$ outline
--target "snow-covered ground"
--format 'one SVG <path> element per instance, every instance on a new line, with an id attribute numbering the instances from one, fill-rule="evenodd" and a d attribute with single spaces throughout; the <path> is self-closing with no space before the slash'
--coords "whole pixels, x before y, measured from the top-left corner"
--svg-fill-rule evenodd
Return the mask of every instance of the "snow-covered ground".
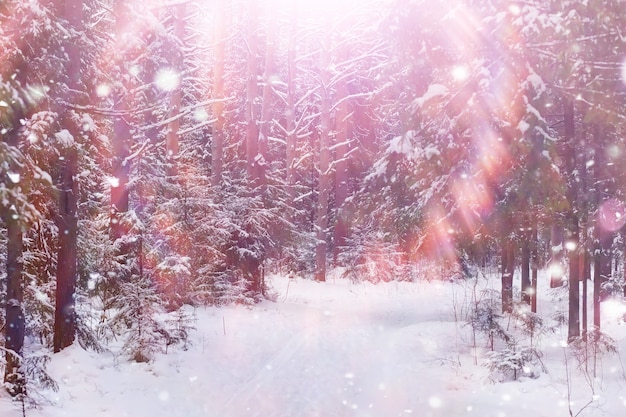
<path id="1" fill-rule="evenodd" d="M 48 369 L 60 386 L 59 392 L 45 392 L 38 409 L 26 410 L 29 416 L 54 417 L 228 417 L 251 416 L 266 417 L 399 416 L 442 417 L 474 416 L 485 417 L 554 417 L 571 415 L 588 416 L 623 416 L 626 412 L 626 377 L 620 354 L 605 355 L 598 367 L 598 379 L 589 382 L 573 357 L 571 350 L 562 346 L 564 327 L 539 339 L 539 345 L 548 372 L 535 379 L 524 377 L 517 381 L 493 383 L 484 364 L 488 350 L 485 338 L 479 335 L 477 349 L 473 349 L 472 330 L 464 322 L 473 289 L 469 283 L 425 282 L 411 283 L 355 284 L 345 280 L 331 280 L 323 284 L 305 280 L 274 277 L 271 282 L 278 300 L 251 307 L 239 306 L 195 310 L 195 325 L 187 351 L 177 347 L 148 364 L 130 363 L 112 354 L 98 354 L 73 347 L 55 355 Z M 606 317 L 605 330 L 617 341 L 621 351 L 626 350 L 626 329 L 616 318 Z M 4 394 L 0 394 L 0 417 L 20 417 L 21 409 Z M 545 287 L 541 290 L 540 311 L 546 317 L 565 306 L 545 296 Z M 485 280 L 479 287 L 498 286 Z M 509 324 L 514 333 L 516 323 Z"/>

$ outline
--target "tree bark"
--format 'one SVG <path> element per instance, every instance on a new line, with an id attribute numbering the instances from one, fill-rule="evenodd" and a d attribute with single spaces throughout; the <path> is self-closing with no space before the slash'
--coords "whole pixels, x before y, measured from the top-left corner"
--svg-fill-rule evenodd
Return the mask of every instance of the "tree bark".
<path id="1" fill-rule="evenodd" d="M 115 94 L 114 103 L 114 109 L 117 114 L 122 114 L 115 117 L 113 123 L 112 152 L 113 152 L 112 173 L 114 178 L 111 182 L 111 203 L 110 236 L 113 243 L 127 233 L 123 226 L 122 218 L 129 208 L 129 195 L 128 184 L 131 165 L 128 157 L 130 153 L 131 127 L 127 120 L 129 107 L 126 93 L 129 89 L 121 80 L 121 86 Z M 115 4 L 116 25 L 116 39 L 122 39 L 128 18 L 124 0 L 117 0 Z M 122 53 L 117 64 L 123 67 L 125 58 Z"/>
<path id="2" fill-rule="evenodd" d="M 334 229 L 334 262 L 336 263 L 341 250 L 346 244 L 346 240 L 348 233 L 348 220 L 343 206 L 348 196 L 348 160 L 349 146 L 348 142 L 350 137 L 349 133 L 350 125 L 349 121 L 350 113 L 349 99 L 348 101 L 349 92 L 345 81 L 341 81 L 337 88 L 337 100 L 340 101 L 337 107 L 335 126 L 336 135 L 335 140 L 335 195 L 336 219 Z"/>
<path id="3" fill-rule="evenodd" d="M 568 331 L 568 342 L 571 342 L 580 336 L 580 279 L 579 258 L 580 244 L 579 233 L 580 226 L 577 212 L 578 206 L 578 187 L 577 185 L 579 178 L 576 178 L 578 165 L 575 139 L 576 141 L 575 110 L 573 100 L 566 98 L 563 106 L 564 116 L 564 133 L 565 151 L 564 158 L 566 163 L 568 176 L 567 191 L 570 208 L 567 215 L 568 219 L 568 228 L 569 236 L 565 245 L 569 256 L 569 276 L 568 280 L 569 288 Z"/>
<path id="4" fill-rule="evenodd" d="M 266 46 L 264 64 L 264 85 L 262 91 L 261 118 L 260 121 L 258 143 L 258 179 L 261 186 L 265 185 L 265 175 L 266 163 L 268 159 L 268 142 L 272 124 L 273 123 L 272 112 L 273 81 L 275 76 L 274 62 L 274 58 L 276 38 L 276 29 L 274 21 L 275 17 L 274 13 L 270 13 L 268 17 L 268 27 L 266 33 Z"/>
<path id="5" fill-rule="evenodd" d="M 180 117 L 180 113 L 183 97 L 182 77 L 184 66 L 184 53 L 186 8 L 186 4 L 183 2 L 173 7 L 174 23 L 173 34 L 178 42 L 178 50 L 174 51 L 175 55 L 172 63 L 178 77 L 179 77 L 178 84 L 172 92 L 169 109 L 169 117 L 171 120 L 168 124 L 166 134 L 166 155 L 168 163 L 167 175 L 171 177 L 177 177 L 177 172 L 176 161 L 179 150 L 179 131 L 181 122 Z"/>
<path id="6" fill-rule="evenodd" d="M 551 229 L 551 238 L 550 242 L 551 248 L 550 247 L 551 255 L 550 280 L 550 288 L 555 288 L 563 285 L 563 233 L 562 225 L 554 224 Z"/>
<path id="7" fill-rule="evenodd" d="M 287 133 L 286 142 L 286 179 L 287 185 L 288 203 L 290 207 L 294 208 L 296 196 L 296 172 L 295 168 L 296 160 L 297 136 L 296 127 L 295 83 L 296 79 L 296 57 L 297 35 L 297 2 L 292 2 L 291 17 L 291 23 L 287 61 L 287 95 L 286 100 L 287 104 L 286 115 L 286 129 Z"/>
<path id="8" fill-rule="evenodd" d="M 225 87 L 224 81 L 225 61 L 226 25 L 227 16 L 226 9 L 226 0 L 217 0 L 217 11 L 215 21 L 215 61 L 213 67 L 213 99 L 215 100 L 212 106 L 214 121 L 212 132 L 211 157 L 211 167 L 212 171 L 211 180 L 212 186 L 216 187 L 220 185 L 222 181 L 223 167 L 224 127 L 224 109 Z"/>
<path id="9" fill-rule="evenodd" d="M 25 320 L 23 306 L 23 285 L 22 281 L 23 265 L 23 234 L 20 215 L 16 208 L 16 202 L 11 202 L 9 207 L 2 207 L 2 215 L 6 226 L 7 242 L 6 275 L 5 334 L 5 357 L 6 363 L 4 377 L 5 386 L 10 395 L 17 396 L 24 393 L 25 378 L 21 360 L 23 352 L 25 329 Z M 16 147 L 19 142 L 17 129 L 6 133 L 7 144 Z M 4 183 L 11 187 L 16 186 L 10 178 L 5 174 Z M 11 164 L 11 172 L 20 173 L 19 164 Z M 16 124 L 20 123 L 16 119 Z"/>
<path id="10" fill-rule="evenodd" d="M 521 251 L 521 277 L 522 299 L 523 302 L 531 306 L 531 300 L 533 292 L 531 284 L 530 269 L 531 259 L 530 234 L 524 233 Z"/>
<path id="11" fill-rule="evenodd" d="M 602 284 L 610 279 L 611 275 L 611 263 L 610 254 L 612 242 L 612 233 L 604 227 L 598 215 L 595 220 L 594 225 L 595 241 L 594 272 L 593 276 L 594 282 L 593 311 L 594 309 L 594 326 L 597 330 L 601 328 L 601 303 L 604 297 Z M 608 173 L 606 169 L 605 151 L 602 147 L 603 140 L 602 135 L 602 129 L 600 125 L 594 125 L 593 130 L 593 143 L 596 144 L 596 150 L 594 156 L 595 179 L 596 189 L 596 203 L 598 208 L 607 199 L 607 189 Z"/>
<path id="12" fill-rule="evenodd" d="M 258 9 L 257 4 L 257 0 L 251 0 L 249 4 L 246 39 L 248 52 L 247 57 L 247 70 L 246 101 L 245 105 L 246 113 L 246 147 L 247 169 L 248 177 L 252 184 L 256 183 L 259 177 L 258 167 L 258 150 L 259 135 L 257 110 L 258 82 L 258 42 L 256 33 L 258 24 L 257 19 Z"/>
<path id="13" fill-rule="evenodd" d="M 66 148 L 58 187 L 59 191 L 59 213 L 56 220 L 59 231 L 59 247 L 57 259 L 57 274 L 53 344 L 53 352 L 58 352 L 74 343 L 76 329 L 75 300 L 75 288 L 77 276 L 77 227 L 78 223 L 77 210 L 78 187 L 74 178 L 78 171 L 78 156 L 76 145 L 73 143 Z M 69 95 L 80 89 L 81 69 L 81 51 L 75 40 L 70 38 L 66 47 L 68 58 L 68 66 L 66 70 L 68 77 L 68 101 L 71 102 L 76 99 Z M 83 15 L 83 2 L 75 0 L 64 2 L 64 15 L 72 28 L 81 34 Z M 63 109 L 65 116 L 61 118 L 62 125 L 71 126 L 68 109 Z"/>
<path id="14" fill-rule="evenodd" d="M 316 258 L 315 279 L 319 281 L 326 281 L 326 273 L 327 237 L 328 218 L 328 214 L 330 191 L 330 165 L 331 161 L 330 146 L 331 101 L 330 92 L 330 35 L 326 29 L 324 36 L 320 60 L 321 72 L 321 82 L 320 137 L 319 175 L 318 196 L 316 223 Z"/>
<path id="15" fill-rule="evenodd" d="M 59 229 L 59 246 L 57 266 L 57 276 L 55 316 L 53 343 L 54 352 L 58 352 L 74 343 L 76 326 L 75 307 L 74 299 L 77 267 L 77 186 L 74 178 L 77 168 L 77 158 L 76 151 L 72 149 L 66 155 L 60 186 L 59 218 L 57 220 L 57 225 Z"/>
<path id="16" fill-rule="evenodd" d="M 515 244 L 513 238 L 505 238 L 505 239 L 502 245 L 502 279 L 501 277 L 502 287 L 501 293 L 502 295 L 502 309 L 503 313 L 509 313 L 513 311 L 513 281 L 515 265 Z"/>
<path id="17" fill-rule="evenodd" d="M 531 269 L 532 273 L 531 278 L 531 310 L 533 313 L 537 313 L 537 299 L 538 293 L 537 289 L 539 264 L 538 253 L 537 225 L 536 220 L 532 227 L 531 236 L 532 241 L 531 244 Z"/>

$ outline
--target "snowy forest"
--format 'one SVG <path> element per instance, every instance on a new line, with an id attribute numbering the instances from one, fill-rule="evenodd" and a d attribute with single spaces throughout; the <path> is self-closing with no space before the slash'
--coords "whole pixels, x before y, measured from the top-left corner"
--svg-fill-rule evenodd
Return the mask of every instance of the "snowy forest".
<path id="1" fill-rule="evenodd" d="M 548 333 L 548 321 L 562 327 L 563 352 L 586 352 L 580 385 L 591 387 L 590 406 L 572 406 L 573 377 L 566 358 L 567 402 L 563 415 L 618 415 L 592 408 L 599 391 L 599 356 L 619 353 L 619 335 L 605 332 L 604 304 L 613 306 L 624 319 L 626 240 L 626 0 L 308 0 L 0 0 L 0 348 L 6 410 L 46 406 L 46 395 L 64 384 L 47 369 L 67 348 L 102 355 L 115 349 L 115 363 L 155 366 L 168 352 L 189 350 L 199 308 L 218 321 L 219 336 L 228 337 L 230 329 L 224 311 L 253 316 L 302 287 L 302 298 L 342 283 L 358 291 L 379 288 L 465 288 L 465 301 L 453 299 L 454 318 L 468 325 L 459 330 L 472 335 L 470 362 L 479 363 L 478 345 L 488 359 L 487 369 L 518 378 L 530 367 L 545 368 L 535 339 Z M 444 416 L 442 397 L 427 398 L 425 416 Z M 511 319 L 530 339 L 530 346 L 512 343 Z M 422 300 L 424 313 L 441 310 L 436 297 Z M 230 410 L 167 415 L 243 415 Z M 620 366 L 614 389 L 626 385 L 626 371 Z M 412 304 L 399 293 L 396 302 L 410 310 Z M 557 312 L 541 308 L 558 302 L 565 307 Z M 330 415 L 403 415 L 379 412 Z M 492 289 L 479 291 L 482 282 L 491 280 Z M 615 393 L 626 407 L 626 391 Z M 258 415 L 296 415 L 286 411 Z M 352 382 L 352 370 L 341 375 Z"/>

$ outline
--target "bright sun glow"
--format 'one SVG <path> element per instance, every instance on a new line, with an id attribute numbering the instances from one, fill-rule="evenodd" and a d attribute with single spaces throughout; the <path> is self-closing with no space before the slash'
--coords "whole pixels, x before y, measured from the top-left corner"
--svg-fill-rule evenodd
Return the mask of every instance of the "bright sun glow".
<path id="1" fill-rule="evenodd" d="M 563 267 L 559 264 L 555 264 L 557 263 L 553 264 L 549 267 L 550 273 L 551 276 L 560 277 L 564 275 L 564 271 Z"/>
<path id="2" fill-rule="evenodd" d="M 163 68 L 157 72 L 154 82 L 158 88 L 164 91 L 172 91 L 176 89 L 180 84 L 180 75 L 174 69 L 168 68 Z"/>
<path id="3" fill-rule="evenodd" d="M 462 81 L 466 80 L 469 76 L 469 71 L 466 65 L 459 65 L 455 66 L 452 70 L 452 76 L 455 81 Z"/>

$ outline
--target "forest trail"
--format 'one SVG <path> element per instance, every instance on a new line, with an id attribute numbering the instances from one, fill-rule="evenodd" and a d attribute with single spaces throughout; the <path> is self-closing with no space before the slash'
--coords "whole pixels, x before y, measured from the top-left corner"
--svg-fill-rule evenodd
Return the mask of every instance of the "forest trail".
<path id="1" fill-rule="evenodd" d="M 277 301 L 265 301 L 257 305 L 201 308 L 193 311 L 194 321 L 188 348 L 173 348 L 149 363 L 133 363 L 111 353 L 99 354 L 74 346 L 54 356 L 48 370 L 61 387 L 59 392 L 42 392 L 35 415 L 42 417 L 71 417 L 87 415 L 95 417 L 386 417 L 418 415 L 422 417 L 459 417 L 477 415 L 484 417 L 551 417 L 568 415 L 562 353 L 557 333 L 543 343 L 549 372 L 538 378 L 499 384 L 491 383 L 485 365 L 485 340 L 480 341 L 476 355 L 472 348 L 471 331 L 463 319 L 472 288 L 462 283 L 423 282 L 409 283 L 355 284 L 341 279 L 322 284 L 307 280 L 276 277 L 272 281 Z M 619 410 L 626 398 L 620 374 L 609 374 L 614 367 L 607 362 L 604 387 L 599 398 L 581 417 L 595 416 L 594 412 Z M 583 378 L 572 372 L 573 408 L 577 412 L 591 397 Z M 0 417 L 21 417 L 20 406 L 0 396 Z M 601 415 L 618 417 L 610 412 Z"/>
<path id="2" fill-rule="evenodd" d="M 454 326 L 449 312 L 440 311 L 436 304 L 444 305 L 443 293 L 418 294 L 415 287 L 400 285 L 398 292 L 382 295 L 368 285 L 350 288 L 343 283 L 329 291 L 326 287 L 335 285 L 299 282 L 300 290 L 291 288 L 292 294 L 275 303 L 265 305 L 265 315 L 287 316 L 300 329 L 290 329 L 294 333 L 284 345 L 249 373 L 235 393 L 227 401 L 219 416 L 239 416 L 298 415 L 303 416 L 336 415 L 341 416 L 364 415 L 397 416 L 410 414 L 413 410 L 430 409 L 424 416 L 445 416 L 452 411 L 439 400 L 447 393 L 441 393 L 440 389 L 454 389 L 459 382 L 450 381 L 448 372 L 441 372 L 441 366 L 449 366 L 453 362 L 446 357 L 446 345 L 450 345 L 450 328 Z M 415 396 L 408 386 L 420 387 L 421 395 Z M 251 349 L 257 344 L 250 341 Z"/>

